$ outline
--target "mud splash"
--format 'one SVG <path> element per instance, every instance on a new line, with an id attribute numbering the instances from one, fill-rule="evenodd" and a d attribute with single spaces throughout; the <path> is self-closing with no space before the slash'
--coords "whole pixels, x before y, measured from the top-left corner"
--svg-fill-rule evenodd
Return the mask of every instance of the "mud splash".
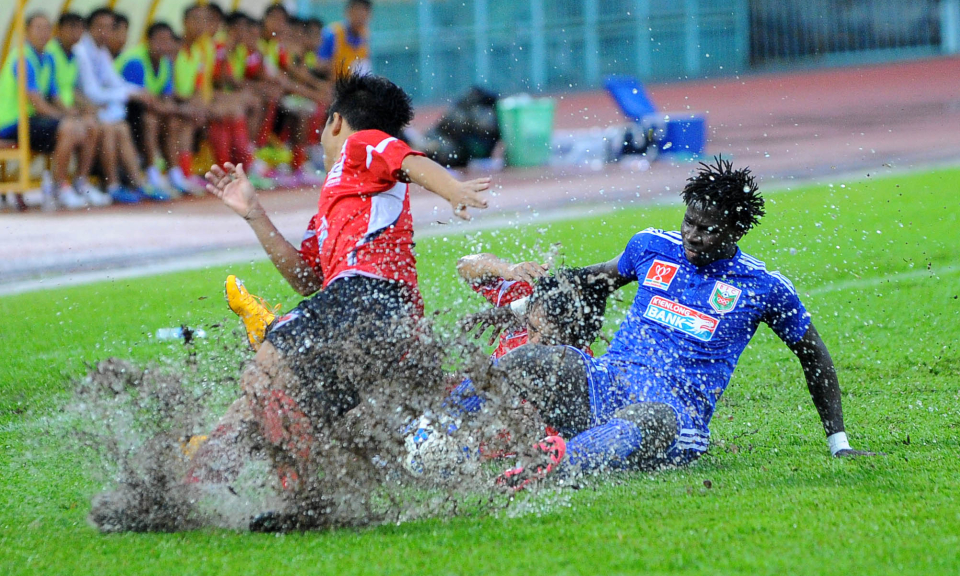
<path id="1" fill-rule="evenodd" d="M 384 367 L 368 348 L 344 341 L 326 351 L 337 359 L 338 370 L 359 382 L 357 405 L 335 420 L 315 419 L 309 473 L 293 478 L 282 473 L 288 453 L 265 441 L 260 427 L 252 421 L 242 393 L 226 413 L 236 416 L 224 419 L 222 404 L 208 394 L 210 388 L 193 385 L 190 365 L 206 352 L 191 352 L 182 366 L 140 366 L 111 358 L 95 365 L 77 385 L 69 410 L 82 422 L 75 440 L 98 456 L 94 465 L 108 489 L 93 498 L 89 519 L 100 531 L 183 531 L 207 526 L 278 531 L 395 523 L 430 516 L 473 515 L 509 506 L 510 496 L 494 486 L 493 478 L 514 460 L 483 461 L 479 446 L 510 449 L 524 459 L 525 449 L 543 430 L 537 414 L 508 390 L 504 376 L 470 338 L 439 335 L 428 326 L 420 328 L 402 361 Z M 450 410 L 448 394 L 467 373 L 486 401 L 482 409 L 465 417 Z M 426 448 L 411 440 L 418 431 L 431 434 Z M 224 385 L 235 389 L 235 377 Z"/>

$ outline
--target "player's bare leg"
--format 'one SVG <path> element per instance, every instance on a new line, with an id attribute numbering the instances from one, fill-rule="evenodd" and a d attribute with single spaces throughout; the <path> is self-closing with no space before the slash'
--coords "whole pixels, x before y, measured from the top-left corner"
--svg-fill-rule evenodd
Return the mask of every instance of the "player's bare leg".
<path id="1" fill-rule="evenodd" d="M 159 131 L 160 119 L 157 114 L 150 111 L 146 111 L 143 116 L 144 142 L 144 150 L 148 164 L 154 163 L 160 156 Z"/>
<path id="2" fill-rule="evenodd" d="M 98 146 L 90 143 L 100 143 L 103 135 L 103 131 L 101 125 L 92 117 L 85 117 L 82 121 L 83 129 L 86 135 L 85 139 L 78 148 L 78 161 L 77 174 L 78 178 L 87 178 L 92 170 L 95 159 Z"/>
<path id="3" fill-rule="evenodd" d="M 266 105 L 263 98 L 248 87 L 239 93 L 243 101 L 244 115 L 247 119 L 250 141 L 253 142 L 256 138 L 263 120 Z"/>
<path id="4" fill-rule="evenodd" d="M 229 483 L 235 480 L 254 451 L 258 443 L 259 435 L 255 433 L 256 425 L 248 399 L 244 396 L 236 400 L 218 422 L 214 430 L 207 435 L 193 437 L 184 443 L 184 452 L 190 459 L 190 467 L 186 479 L 188 483 L 216 484 Z"/>
<path id="5" fill-rule="evenodd" d="M 562 435 L 569 437 L 589 428 L 592 423 L 586 368 L 581 355 L 568 347 L 528 344 L 509 353 L 500 359 L 499 366 L 505 373 L 509 386 L 517 391 L 520 396 L 534 405 L 545 423 L 561 431 Z"/>
<path id="6" fill-rule="evenodd" d="M 68 118 L 61 121 L 56 134 L 57 143 L 51 156 L 51 164 L 52 176 L 56 185 L 60 186 L 69 182 L 68 170 L 70 158 L 75 148 L 81 145 L 86 137 L 80 122 Z"/>
<path id="7" fill-rule="evenodd" d="M 117 123 L 110 123 L 102 125 L 102 139 L 101 154 L 100 158 L 104 172 L 105 179 L 108 186 L 120 186 L 120 181 L 119 172 Z"/>
<path id="8" fill-rule="evenodd" d="M 245 371 L 241 379 L 241 389 L 249 404 L 254 421 L 258 424 L 259 431 L 268 447 L 283 488 L 297 492 L 303 485 L 303 481 L 313 478 L 317 473 L 313 457 L 318 448 L 313 429 L 313 424 L 297 400 L 301 393 L 299 379 L 289 367 L 279 351 L 269 342 L 263 342 L 252 363 Z"/>
<path id="9" fill-rule="evenodd" d="M 125 171 L 138 188 L 143 184 L 138 157 L 131 130 L 127 122 L 120 122 L 115 124 L 116 130 L 117 145 L 120 161 Z"/>

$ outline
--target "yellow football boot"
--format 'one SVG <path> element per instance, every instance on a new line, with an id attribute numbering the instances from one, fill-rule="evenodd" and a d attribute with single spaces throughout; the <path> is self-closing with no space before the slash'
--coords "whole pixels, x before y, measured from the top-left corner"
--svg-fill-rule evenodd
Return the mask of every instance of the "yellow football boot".
<path id="1" fill-rule="evenodd" d="M 180 441 L 180 448 L 183 454 L 188 460 L 193 458 L 193 457 L 202 445 L 208 440 L 208 436 L 204 435 L 195 435 L 188 438 L 185 438 Z"/>
<path id="2" fill-rule="evenodd" d="M 249 341 L 254 350 L 258 350 L 265 337 L 267 329 L 275 318 L 275 312 L 279 310 L 279 306 L 271 311 L 270 306 L 263 299 L 250 294 L 244 287 L 242 281 L 230 274 L 225 281 L 226 296 L 229 308 L 243 320 Z"/>

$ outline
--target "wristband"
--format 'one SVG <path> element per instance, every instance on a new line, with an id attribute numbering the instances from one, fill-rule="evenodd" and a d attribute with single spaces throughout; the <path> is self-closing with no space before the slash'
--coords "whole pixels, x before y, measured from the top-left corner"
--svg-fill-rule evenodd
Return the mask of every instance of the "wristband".
<path id="1" fill-rule="evenodd" d="M 529 297 L 525 297 L 510 303 L 510 308 L 513 313 L 518 316 L 522 316 L 526 314 Z"/>
<path id="2" fill-rule="evenodd" d="M 839 432 L 829 436 L 827 439 L 830 449 L 832 455 L 836 455 L 840 450 L 851 449 L 845 432 Z"/>

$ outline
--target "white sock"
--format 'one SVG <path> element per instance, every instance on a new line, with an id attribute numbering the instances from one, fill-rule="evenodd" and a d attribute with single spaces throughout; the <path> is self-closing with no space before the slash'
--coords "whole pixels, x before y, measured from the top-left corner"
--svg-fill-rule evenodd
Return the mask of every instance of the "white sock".
<path id="1" fill-rule="evenodd" d="M 168 177 L 171 183 L 179 188 L 185 188 L 188 184 L 186 177 L 182 171 L 179 166 L 171 168 L 168 172 Z"/>
<path id="2" fill-rule="evenodd" d="M 119 192 L 121 188 L 122 187 L 118 184 L 114 183 L 108 185 L 107 192 L 113 194 L 111 193 Z"/>
<path id="3" fill-rule="evenodd" d="M 146 174 L 149 184 L 154 187 L 159 188 L 163 187 L 163 181 L 162 174 L 156 166 L 152 165 L 146 169 Z"/>

